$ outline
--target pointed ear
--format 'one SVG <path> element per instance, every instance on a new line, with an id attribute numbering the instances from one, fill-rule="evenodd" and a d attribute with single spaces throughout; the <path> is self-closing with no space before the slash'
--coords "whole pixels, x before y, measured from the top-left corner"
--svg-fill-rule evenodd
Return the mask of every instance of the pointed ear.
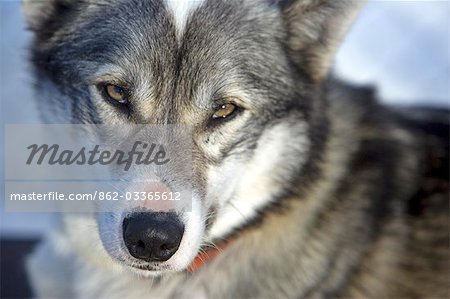
<path id="1" fill-rule="evenodd" d="M 76 0 L 22 0 L 22 10 L 28 25 L 29 29 L 35 31 L 39 31 L 45 23 L 47 21 L 54 15 L 63 13 L 68 10 L 72 8 Z"/>
<path id="2" fill-rule="evenodd" d="M 343 37 L 354 20 L 360 8 L 364 2 L 363 0 L 281 0 L 280 4 L 282 11 L 288 36 L 288 47 L 294 61 L 300 69 L 301 69 L 316 82 L 320 81 L 328 75 L 336 49 Z"/>

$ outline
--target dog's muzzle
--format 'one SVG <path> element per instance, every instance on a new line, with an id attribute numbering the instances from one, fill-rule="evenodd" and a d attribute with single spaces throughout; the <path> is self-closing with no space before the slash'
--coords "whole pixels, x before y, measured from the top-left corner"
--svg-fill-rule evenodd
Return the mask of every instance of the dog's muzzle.
<path id="1" fill-rule="evenodd" d="M 177 251 L 184 233 L 184 226 L 175 212 L 134 212 L 126 217 L 123 221 L 123 236 L 124 242 L 130 254 L 135 258 L 149 262 L 158 262 L 167 261 Z"/>

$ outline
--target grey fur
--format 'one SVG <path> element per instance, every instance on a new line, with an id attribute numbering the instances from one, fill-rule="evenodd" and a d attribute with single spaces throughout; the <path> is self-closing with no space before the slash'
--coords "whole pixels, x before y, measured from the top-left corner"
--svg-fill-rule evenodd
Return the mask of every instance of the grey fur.
<path id="1" fill-rule="evenodd" d="M 351 87 L 334 79 L 328 74 L 334 50 L 358 8 L 354 1 L 304 1 L 208 0 L 191 14 L 182 37 L 177 38 L 173 19 L 162 0 L 102 1 L 55 0 L 37 3 L 29 0 L 24 7 L 32 30 L 37 34 L 31 52 L 36 75 L 36 88 L 43 117 L 46 121 L 84 123 L 186 123 L 194 128 L 194 173 L 192 184 L 202 203 L 202 214 L 211 218 L 203 237 L 204 242 L 217 242 L 226 237 L 234 241 L 214 260 L 195 273 L 165 272 L 159 277 L 139 277 L 102 247 L 99 234 L 89 228 L 97 226 L 95 218 L 71 215 L 65 217 L 61 231 L 54 232 L 29 261 L 30 272 L 37 294 L 44 297 L 111 298 L 449 298 L 448 222 L 448 111 L 406 110 L 383 107 L 376 102 L 370 89 Z M 106 77 L 113 77 L 133 89 L 132 111 L 127 115 L 106 103 L 93 85 Z M 230 96 L 240 98 L 243 113 L 226 123 L 213 126 L 207 121 L 213 111 L 213 100 Z M 224 213 L 231 204 L 248 201 L 256 193 L 255 211 L 223 231 Z M 264 161 L 259 158 L 279 144 L 277 155 Z M 225 183 L 231 189 L 216 191 L 218 182 Z M 249 190 L 240 190 L 243 181 Z"/>

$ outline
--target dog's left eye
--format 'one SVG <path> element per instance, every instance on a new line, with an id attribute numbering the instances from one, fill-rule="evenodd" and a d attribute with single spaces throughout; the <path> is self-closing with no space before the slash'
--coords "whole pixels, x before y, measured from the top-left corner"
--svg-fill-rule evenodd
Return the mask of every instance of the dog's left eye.
<path id="1" fill-rule="evenodd" d="M 215 113 L 214 113 L 212 118 L 215 119 L 224 119 L 231 116 L 232 115 L 238 110 L 238 107 L 234 104 L 230 103 L 226 103 L 224 104 L 220 104 L 216 109 Z"/>

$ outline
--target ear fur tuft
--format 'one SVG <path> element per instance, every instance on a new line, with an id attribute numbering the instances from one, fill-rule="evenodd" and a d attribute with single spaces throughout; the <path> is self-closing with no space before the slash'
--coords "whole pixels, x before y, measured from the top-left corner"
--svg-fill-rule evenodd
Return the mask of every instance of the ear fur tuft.
<path id="1" fill-rule="evenodd" d="M 357 13 L 364 1 L 360 0 L 286 0 L 279 2 L 284 17 L 288 38 L 288 47 L 297 66 L 304 70 L 314 81 L 320 81 L 327 76 L 336 50 L 343 37 L 356 17 Z"/>

